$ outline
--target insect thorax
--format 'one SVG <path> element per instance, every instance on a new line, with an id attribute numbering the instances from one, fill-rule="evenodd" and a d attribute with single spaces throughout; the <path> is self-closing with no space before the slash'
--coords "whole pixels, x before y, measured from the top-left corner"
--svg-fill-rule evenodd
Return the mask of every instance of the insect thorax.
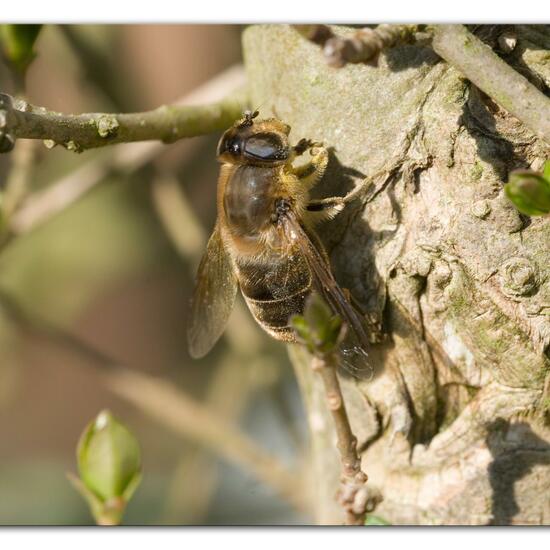
<path id="1" fill-rule="evenodd" d="M 240 165 L 235 168 L 226 185 L 223 200 L 223 205 L 227 222 L 230 229 L 236 235 L 253 239 L 259 238 L 262 232 L 268 230 L 273 224 L 273 218 L 275 210 L 275 197 L 279 184 L 278 175 L 279 167 L 263 167 L 247 165 Z"/>

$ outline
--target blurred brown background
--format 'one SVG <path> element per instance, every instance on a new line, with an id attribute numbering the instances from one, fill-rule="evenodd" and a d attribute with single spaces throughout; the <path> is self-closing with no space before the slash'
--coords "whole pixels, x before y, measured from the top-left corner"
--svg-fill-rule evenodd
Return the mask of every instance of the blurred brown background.
<path id="1" fill-rule="evenodd" d="M 0 287 L 9 291 L 23 305 L 58 326 L 62 326 L 129 367 L 159 376 L 200 400 L 205 400 L 217 368 L 233 356 L 223 340 L 205 360 L 193 361 L 187 355 L 185 340 L 186 317 L 198 256 L 181 257 L 167 235 L 154 204 L 151 183 L 161 175 L 177 181 L 204 232 L 210 232 L 215 218 L 215 190 L 218 166 L 214 158 L 217 135 L 166 146 L 156 160 L 131 174 L 113 173 L 78 202 L 40 228 L 19 239 L 0 256 Z M 75 471 L 75 444 L 84 427 L 101 409 L 108 408 L 132 429 L 141 443 L 145 478 L 129 506 L 124 524 L 212 524 L 299 523 L 305 519 L 242 469 L 201 452 L 195 445 L 108 392 L 81 358 L 16 326 L 5 313 L 0 317 L 0 524 L 69 524 L 92 523 L 86 505 L 67 482 L 65 471 Z M 43 28 L 37 42 L 38 55 L 28 73 L 27 94 L 30 103 L 65 112 L 148 110 L 172 102 L 240 60 L 240 27 L 219 25 L 47 26 Z M 249 390 L 225 396 L 244 431 L 289 465 L 298 463 L 306 446 L 305 424 L 293 375 L 283 347 L 272 342 L 252 323 L 248 323 L 259 357 L 255 369 L 234 362 Z M 76 154 L 57 147 L 51 151 L 39 144 L 32 183 L 33 190 L 44 188 L 83 164 L 113 153 L 107 149 Z M 0 63 L 0 92 L 14 93 L 8 70 Z M 10 169 L 10 154 L 0 157 L 0 181 L 4 181 Z"/>

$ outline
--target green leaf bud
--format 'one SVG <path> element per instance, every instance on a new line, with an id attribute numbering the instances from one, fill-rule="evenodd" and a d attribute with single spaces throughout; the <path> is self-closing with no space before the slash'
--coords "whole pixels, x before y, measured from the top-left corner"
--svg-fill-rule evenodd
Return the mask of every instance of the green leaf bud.
<path id="1" fill-rule="evenodd" d="M 141 480 L 141 459 L 138 441 L 132 433 L 108 411 L 104 410 L 86 427 L 79 440 L 77 448 L 77 460 L 80 479 L 71 476 L 71 481 L 75 487 L 89 503 L 92 513 L 98 524 L 119 524 L 127 504 Z"/>
<path id="2" fill-rule="evenodd" d="M 524 170 L 518 170 L 511 173 L 509 177 L 509 181 L 505 186 L 505 192 L 507 196 L 520 212 L 531 216 L 544 215 L 550 213 L 550 181 L 544 176 L 536 172 Z M 547 170 L 545 166 L 545 175 Z"/>
<path id="3" fill-rule="evenodd" d="M 23 75 L 35 57 L 34 45 L 40 31 L 42 25 L 21 24 L 17 25 L 13 24 L 0 25 L 0 37 L 5 58 L 14 70 Z"/>

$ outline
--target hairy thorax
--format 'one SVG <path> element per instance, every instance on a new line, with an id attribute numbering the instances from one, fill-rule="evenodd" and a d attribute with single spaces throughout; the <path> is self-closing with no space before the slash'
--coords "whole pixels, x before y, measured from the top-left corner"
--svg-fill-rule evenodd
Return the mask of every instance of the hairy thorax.
<path id="1" fill-rule="evenodd" d="M 281 253 L 281 239 L 275 223 L 275 206 L 276 200 L 283 192 L 278 174 L 279 168 L 240 165 L 234 167 L 228 177 L 223 194 L 223 207 L 228 228 L 235 248 L 239 255 L 258 254 L 265 256 L 277 255 Z"/>

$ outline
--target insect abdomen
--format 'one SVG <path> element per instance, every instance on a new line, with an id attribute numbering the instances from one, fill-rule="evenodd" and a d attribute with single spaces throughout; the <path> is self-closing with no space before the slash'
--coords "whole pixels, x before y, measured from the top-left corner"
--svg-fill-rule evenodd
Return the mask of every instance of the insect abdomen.
<path id="1" fill-rule="evenodd" d="M 252 314 L 263 329 L 276 339 L 291 342 L 295 341 L 295 332 L 289 325 L 289 318 L 293 315 L 302 313 L 305 301 L 311 290 L 311 274 L 304 259 L 298 253 L 286 256 L 272 259 L 268 265 L 237 261 L 237 269 L 242 293 Z"/>

